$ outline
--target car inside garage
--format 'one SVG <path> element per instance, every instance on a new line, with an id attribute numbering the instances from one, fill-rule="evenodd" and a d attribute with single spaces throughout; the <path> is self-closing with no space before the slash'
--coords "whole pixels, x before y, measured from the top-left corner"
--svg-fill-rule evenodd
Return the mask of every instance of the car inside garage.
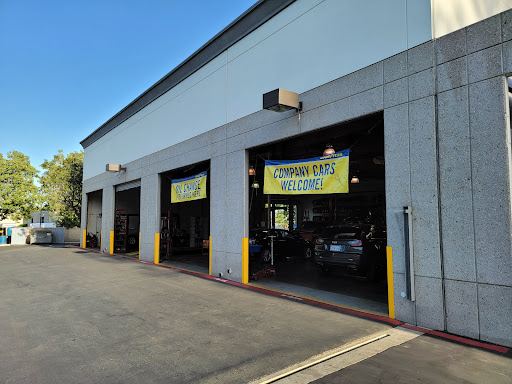
<path id="1" fill-rule="evenodd" d="M 160 262 L 180 268 L 187 269 L 209 274 L 210 197 L 210 185 L 209 174 L 210 162 L 206 161 L 183 168 L 161 174 L 161 210 L 160 233 Z"/>
<path id="2" fill-rule="evenodd" d="M 381 313 L 387 313 L 386 234 L 384 138 L 383 113 L 378 113 L 363 118 L 298 136 L 290 139 L 251 149 L 249 153 L 249 186 L 250 212 L 249 217 L 250 239 L 249 276 L 253 284 L 298 295 L 302 295 Z M 313 172 L 317 175 L 335 176 L 339 180 L 329 181 L 325 178 L 312 179 Z M 343 173 L 337 175 L 342 157 L 346 157 Z M 281 190 L 272 190 L 270 183 L 280 181 Z M 330 187 L 333 182 L 340 183 L 338 187 Z"/>

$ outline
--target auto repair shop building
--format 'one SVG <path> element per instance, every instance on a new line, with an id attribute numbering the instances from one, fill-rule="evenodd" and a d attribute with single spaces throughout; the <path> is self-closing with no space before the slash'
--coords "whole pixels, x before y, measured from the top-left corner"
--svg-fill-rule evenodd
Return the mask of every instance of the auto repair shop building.
<path id="1" fill-rule="evenodd" d="M 386 313 L 408 323 L 512 347 L 511 139 L 510 100 L 512 65 L 512 10 L 503 2 L 468 0 L 416 1 L 264 0 L 258 2 L 195 53 L 81 142 L 85 151 L 81 227 L 85 235 L 97 236 L 102 252 L 128 254 L 149 262 L 168 262 L 180 266 L 195 258 L 197 270 L 241 283 L 249 283 L 249 233 L 258 228 L 281 229 L 275 241 L 295 241 L 293 229 L 311 240 L 331 226 L 363 223 L 384 228 L 392 264 L 382 282 L 363 287 L 351 274 L 317 274 L 310 262 L 276 263 L 278 288 L 298 293 L 333 291 L 338 300 L 360 297 L 347 305 Z M 263 194 L 265 160 L 296 160 L 320 157 L 328 145 L 339 151 L 349 148 L 349 192 L 329 194 Z M 194 178 L 206 174 L 203 199 L 171 203 L 171 189 L 175 182 Z M 278 88 L 297 93 L 302 107 L 277 112 L 262 108 L 263 95 Z M 304 281 L 304 291 L 292 291 Z M 318 275 L 316 282 L 307 280 Z"/>

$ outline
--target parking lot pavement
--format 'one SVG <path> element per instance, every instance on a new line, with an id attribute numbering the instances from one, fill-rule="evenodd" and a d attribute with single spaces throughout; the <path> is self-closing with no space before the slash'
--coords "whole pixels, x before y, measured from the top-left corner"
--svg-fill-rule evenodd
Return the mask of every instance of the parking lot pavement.
<path id="1" fill-rule="evenodd" d="M 469 383 L 510 384 L 512 380 L 512 356 L 505 356 L 439 339 L 427 336 L 421 336 L 401 345 L 389 349 L 354 365 L 348 367 L 312 382 L 316 384 L 372 384 L 376 383 L 389 384 L 429 383 L 436 384 Z"/>
<path id="2" fill-rule="evenodd" d="M 36 246 L 0 247 L 0 383 L 7 383 L 245 383 L 321 353 L 377 332 L 391 329 L 388 325 L 254 292 L 122 258 L 97 254 L 83 250 Z"/>

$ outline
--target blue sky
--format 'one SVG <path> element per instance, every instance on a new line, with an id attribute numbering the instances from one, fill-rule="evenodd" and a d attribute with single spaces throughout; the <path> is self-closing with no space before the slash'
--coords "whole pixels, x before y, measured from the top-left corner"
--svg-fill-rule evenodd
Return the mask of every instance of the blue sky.
<path id="1" fill-rule="evenodd" d="M 51 159 L 60 148 L 66 153 L 81 150 L 79 142 L 105 122 L 186 58 L 256 2 L 256 0 L 169 0 L 121 1 L 97 0 L 75 1 L 71 0 L 55 1 L 0 0 L 0 153 L 6 155 L 8 151 L 19 150 L 30 157 L 32 165 L 37 167 L 46 159 Z"/>

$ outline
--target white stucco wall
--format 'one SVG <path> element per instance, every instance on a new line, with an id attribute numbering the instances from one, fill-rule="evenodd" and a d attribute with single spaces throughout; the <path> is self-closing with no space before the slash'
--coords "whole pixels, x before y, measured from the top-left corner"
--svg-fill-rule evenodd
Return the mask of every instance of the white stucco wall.
<path id="1" fill-rule="evenodd" d="M 512 0 L 432 0 L 433 37 L 437 38 L 450 33 L 467 26 L 505 11 L 512 8 Z"/>
<path id="2" fill-rule="evenodd" d="M 106 163 L 127 163 L 258 111 L 262 108 L 262 94 L 279 87 L 301 93 L 367 66 L 432 38 L 430 6 L 430 0 L 367 0 L 363 2 L 356 0 L 298 0 L 148 106 L 85 149 L 84 180 L 104 172 Z"/>

